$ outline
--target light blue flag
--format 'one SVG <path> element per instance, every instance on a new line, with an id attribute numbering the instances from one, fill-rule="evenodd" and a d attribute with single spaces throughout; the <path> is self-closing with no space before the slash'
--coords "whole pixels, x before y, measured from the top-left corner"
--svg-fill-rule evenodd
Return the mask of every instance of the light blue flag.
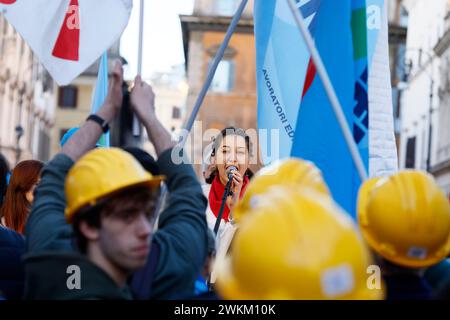
<path id="1" fill-rule="evenodd" d="M 108 55 L 106 51 L 100 59 L 98 74 L 97 80 L 93 96 L 92 102 L 91 113 L 96 113 L 103 104 L 108 93 Z M 98 142 L 98 145 L 105 147 L 110 147 L 110 137 L 109 132 L 103 135 Z"/>
<path id="2" fill-rule="evenodd" d="M 310 54 L 297 27 L 286 0 L 255 0 L 254 5 L 255 34 L 257 75 L 258 105 L 258 128 L 260 132 L 259 143 L 263 162 L 267 164 L 279 158 L 285 158 L 290 155 L 300 106 L 302 99 L 302 94 L 308 85 L 308 72 L 310 64 Z M 310 32 L 314 35 L 316 24 L 317 12 L 323 0 L 296 0 L 299 9 L 305 18 Z M 277 131 L 279 138 L 272 141 L 271 136 L 272 130 Z"/>
<path id="3" fill-rule="evenodd" d="M 353 47 L 354 72 L 354 79 L 355 83 L 354 88 L 353 116 L 350 128 L 353 133 L 353 137 L 356 144 L 365 168 L 367 169 L 369 165 L 369 112 L 368 89 L 368 48 L 367 29 L 366 4 L 366 0 L 352 0 L 352 9 L 351 20 Z M 356 212 L 355 207 L 357 200 L 358 193 L 361 182 L 358 172 L 352 171 L 352 200 L 353 204 L 351 213 L 356 219 Z"/>

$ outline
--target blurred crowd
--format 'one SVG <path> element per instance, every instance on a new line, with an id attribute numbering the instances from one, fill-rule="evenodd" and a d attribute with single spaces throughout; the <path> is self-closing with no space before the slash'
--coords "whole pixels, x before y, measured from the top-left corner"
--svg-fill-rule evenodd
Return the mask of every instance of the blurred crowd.
<path id="1" fill-rule="evenodd" d="M 188 159 L 155 116 L 155 96 L 151 87 L 136 76 L 130 98 L 132 109 L 144 126 L 156 152 L 157 160 L 140 148 L 103 148 L 96 143 L 109 129 L 109 123 L 119 114 L 122 104 L 123 67 L 118 62 L 113 74 L 107 98 L 98 112 L 88 117 L 83 125 L 70 131 L 61 142 L 61 151 L 47 163 L 34 160 L 21 161 L 12 169 L 4 157 L 0 155 L 0 299 L 10 300 L 31 299 L 238 299 L 250 300 L 283 299 L 289 300 L 306 299 L 448 299 L 450 294 L 450 207 L 448 199 L 431 175 L 418 171 L 401 171 L 389 176 L 372 178 L 362 183 L 355 205 L 356 219 L 342 209 L 333 199 L 320 170 L 311 162 L 292 158 L 275 162 L 255 173 L 248 168 L 252 141 L 242 128 L 224 128 L 209 147 L 208 158 L 203 167 L 203 181 L 199 181 Z"/>

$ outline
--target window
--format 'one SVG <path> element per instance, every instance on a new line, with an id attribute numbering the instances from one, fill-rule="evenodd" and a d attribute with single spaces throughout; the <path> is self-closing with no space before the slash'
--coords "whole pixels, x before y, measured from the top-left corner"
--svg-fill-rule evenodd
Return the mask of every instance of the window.
<path id="1" fill-rule="evenodd" d="M 211 91 L 220 93 L 224 93 L 232 91 L 234 84 L 234 68 L 235 70 L 234 62 L 230 60 L 222 60 L 219 64 L 211 84 Z M 212 63 L 210 61 L 210 66 Z"/>
<path id="2" fill-rule="evenodd" d="M 395 71 L 397 79 L 401 80 L 406 81 L 406 76 L 407 76 L 406 72 L 407 66 L 405 65 L 406 59 L 406 45 L 404 44 L 398 44 L 398 45 L 395 51 L 396 60 L 395 64 L 399 67 L 396 67 Z"/>
<path id="3" fill-rule="evenodd" d="M 427 162 L 427 158 L 428 152 L 426 136 L 427 138 L 427 130 L 425 127 L 422 131 L 422 150 L 421 155 L 422 153 L 421 165 L 421 169 L 422 169 L 426 170 Z M 424 115 L 423 119 L 425 120 L 426 118 Z"/>
<path id="4" fill-rule="evenodd" d="M 175 119 L 180 119 L 181 117 L 181 112 L 180 108 L 179 108 L 175 106 L 174 106 L 172 110 L 172 118 Z"/>
<path id="5" fill-rule="evenodd" d="M 61 108 L 76 108 L 77 103 L 78 89 L 76 86 L 65 86 L 59 88 L 59 96 L 58 103 Z"/>
<path id="6" fill-rule="evenodd" d="M 416 143 L 416 137 L 412 137 L 414 138 L 408 138 L 406 149 L 406 155 L 405 168 L 410 169 L 416 168 L 415 167 L 415 163 Z"/>
<path id="7" fill-rule="evenodd" d="M 409 17 L 408 12 L 403 5 L 400 8 L 400 26 L 405 27 L 409 26 L 408 25 L 408 19 Z"/>

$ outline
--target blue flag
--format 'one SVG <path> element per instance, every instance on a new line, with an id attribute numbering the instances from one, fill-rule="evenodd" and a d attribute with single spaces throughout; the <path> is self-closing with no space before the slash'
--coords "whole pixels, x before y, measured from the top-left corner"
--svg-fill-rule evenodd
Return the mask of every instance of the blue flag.
<path id="1" fill-rule="evenodd" d="M 314 162 L 322 171 L 325 179 L 335 200 L 349 213 L 355 215 L 355 192 L 361 183 L 354 178 L 357 171 L 342 132 L 320 78 L 316 74 L 311 85 L 305 94 L 300 107 L 294 141 L 291 154 L 295 157 L 303 158 Z M 355 75 L 355 65 L 353 57 L 353 42 L 351 25 L 352 9 L 351 0 L 343 0 L 339 1 L 323 1 L 319 9 L 314 38 L 317 47 L 342 107 L 346 119 L 349 124 L 353 123 Z"/>

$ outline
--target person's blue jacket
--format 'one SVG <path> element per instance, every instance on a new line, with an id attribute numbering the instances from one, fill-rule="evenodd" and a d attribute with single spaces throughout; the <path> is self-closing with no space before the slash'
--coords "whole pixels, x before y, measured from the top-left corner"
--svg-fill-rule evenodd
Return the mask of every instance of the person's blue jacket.
<path id="1" fill-rule="evenodd" d="M 153 237 L 152 248 L 158 247 L 151 252 L 147 270 L 151 270 L 154 274 L 146 278 L 151 280 L 151 288 L 148 288 L 149 298 L 156 299 L 168 299 L 180 294 L 192 294 L 196 278 L 204 263 L 207 253 L 207 226 L 205 212 L 207 203 L 192 167 L 186 162 L 177 165 L 171 160 L 171 149 L 162 153 L 157 162 L 162 174 L 166 177 L 166 183 L 169 194 L 166 206 L 159 218 L 158 228 Z M 39 253 L 48 254 L 49 251 L 64 254 L 74 251 L 72 227 L 66 223 L 64 215 L 65 204 L 64 183 L 66 175 L 74 163 L 70 158 L 63 154 L 59 154 L 44 167 L 40 183 L 36 190 L 33 206 L 26 227 L 27 249 L 27 257 L 34 257 L 25 261 L 26 269 L 33 278 L 26 278 L 27 283 L 32 283 L 34 287 L 42 285 L 48 291 L 48 277 L 39 279 L 39 273 L 32 270 L 42 270 L 45 261 L 39 258 Z M 28 298 L 32 299 L 41 293 L 36 287 Z M 139 292 L 132 292 L 136 296 Z M 155 258 L 157 263 L 152 264 Z"/>
<path id="2" fill-rule="evenodd" d="M 9 229 L 0 226 L 0 296 L 2 296 L 9 300 L 21 299 L 22 297 L 24 285 L 24 272 L 23 265 L 21 258 L 25 251 L 25 241 L 23 236 Z"/>

